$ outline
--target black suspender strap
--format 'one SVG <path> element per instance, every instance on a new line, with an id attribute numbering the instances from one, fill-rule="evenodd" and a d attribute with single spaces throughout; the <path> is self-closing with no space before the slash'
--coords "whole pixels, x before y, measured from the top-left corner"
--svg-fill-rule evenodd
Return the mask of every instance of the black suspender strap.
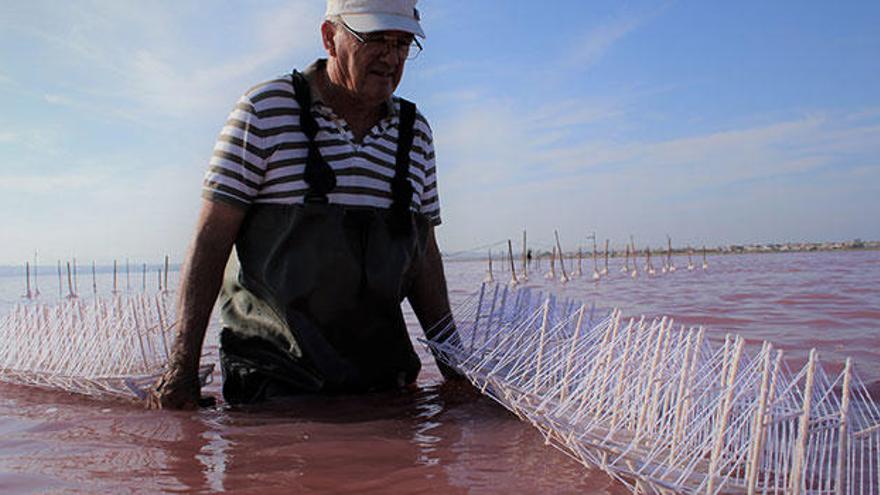
<path id="1" fill-rule="evenodd" d="M 321 155 L 316 142 L 316 137 L 318 130 L 318 125 L 311 111 L 311 92 L 308 82 L 301 72 L 294 70 L 291 77 L 291 81 L 295 98 L 300 108 L 300 126 L 308 141 L 308 155 L 305 168 L 304 179 L 309 187 L 304 201 L 310 203 L 328 203 L 327 194 L 336 187 L 336 178 L 335 173 Z"/>
<path id="2" fill-rule="evenodd" d="M 411 227 L 410 207 L 414 190 L 409 179 L 410 159 L 410 152 L 412 148 L 416 109 L 415 104 L 405 99 L 400 99 L 400 108 L 398 130 L 398 142 L 396 155 L 395 174 L 391 185 L 393 202 L 391 207 L 392 225 L 392 231 L 401 234 L 409 234 Z"/>
<path id="3" fill-rule="evenodd" d="M 308 82 L 302 73 L 294 70 L 291 76 L 291 81 L 295 98 L 300 108 L 300 126 L 308 141 L 308 157 L 303 178 L 310 188 L 305 197 L 305 202 L 314 203 L 328 203 L 327 194 L 336 187 L 336 174 L 322 156 L 316 142 L 318 125 L 311 111 L 311 92 Z M 416 113 L 416 104 L 401 98 L 398 129 L 398 141 L 395 165 L 395 173 L 391 185 L 392 198 L 391 213 L 392 221 L 392 232 L 409 234 L 411 228 L 410 211 L 414 190 L 409 179 L 410 157 L 413 141 L 413 135 Z"/>

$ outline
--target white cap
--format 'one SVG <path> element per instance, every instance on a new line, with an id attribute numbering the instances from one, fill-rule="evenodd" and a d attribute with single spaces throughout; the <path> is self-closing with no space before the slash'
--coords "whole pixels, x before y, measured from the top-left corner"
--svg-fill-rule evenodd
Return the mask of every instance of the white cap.
<path id="1" fill-rule="evenodd" d="M 415 6 L 418 0 L 327 0 L 326 16 L 340 16 L 347 25 L 354 30 L 360 32 L 388 31 L 390 30 L 407 32 L 425 38 L 424 34 L 419 23 L 419 13 Z"/>

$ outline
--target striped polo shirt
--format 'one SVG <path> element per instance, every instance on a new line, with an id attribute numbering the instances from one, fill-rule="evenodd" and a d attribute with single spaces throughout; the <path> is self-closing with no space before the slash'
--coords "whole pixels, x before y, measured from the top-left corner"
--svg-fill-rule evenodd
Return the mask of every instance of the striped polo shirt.
<path id="1" fill-rule="evenodd" d="M 299 116 L 301 109 L 294 98 L 290 74 L 255 86 L 240 98 L 217 139 L 203 184 L 203 196 L 214 201 L 220 201 L 244 208 L 252 204 L 295 204 L 303 202 L 309 185 L 303 180 L 309 143 L 300 126 Z M 314 82 L 314 75 L 327 61 L 319 60 L 305 70 L 304 74 L 311 84 L 313 104 L 311 110 L 319 126 L 316 141 L 323 157 L 336 174 L 337 185 L 328 195 L 329 203 L 361 207 L 389 208 L 392 202 L 391 181 L 395 174 L 395 163 L 398 135 L 400 99 L 393 96 L 387 103 L 386 116 L 370 130 L 361 143 L 356 143 L 348 125 L 323 102 Z M 431 129 L 423 115 L 417 111 L 410 160 L 409 179 L 413 186 L 412 209 L 425 215 L 433 226 L 440 224 L 440 213 L 436 182 L 434 149 Z"/>

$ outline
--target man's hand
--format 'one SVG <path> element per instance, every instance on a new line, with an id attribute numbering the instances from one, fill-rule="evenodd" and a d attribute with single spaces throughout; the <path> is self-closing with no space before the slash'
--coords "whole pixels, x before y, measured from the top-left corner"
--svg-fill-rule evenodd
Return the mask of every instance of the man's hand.
<path id="1" fill-rule="evenodd" d="M 148 393 L 147 402 L 147 407 L 151 409 L 183 409 L 190 410 L 195 409 L 199 406 L 200 392 L 200 385 L 197 374 L 183 372 L 177 367 L 172 367 L 164 373 Z"/>
<path id="2" fill-rule="evenodd" d="M 147 406 L 156 409 L 194 409 L 200 405 L 200 384 L 198 378 L 198 371 L 202 345 L 209 319 L 223 280 L 223 273 L 233 244 L 245 215 L 245 210 L 221 202 L 205 201 L 201 210 L 192 245 L 181 275 L 182 282 L 177 301 L 178 331 L 172 350 L 168 368 L 147 396 Z"/>

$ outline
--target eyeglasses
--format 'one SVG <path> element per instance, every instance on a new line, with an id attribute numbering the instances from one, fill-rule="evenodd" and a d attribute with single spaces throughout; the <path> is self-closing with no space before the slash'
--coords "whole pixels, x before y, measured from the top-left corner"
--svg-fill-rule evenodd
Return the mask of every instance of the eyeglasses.
<path id="1" fill-rule="evenodd" d="M 338 23 L 361 44 L 366 49 L 377 54 L 384 53 L 385 49 L 395 50 L 400 58 L 411 60 L 415 59 L 421 52 L 423 48 L 415 36 L 410 38 L 393 36 L 376 33 L 361 33 L 356 31 L 343 22 Z"/>

